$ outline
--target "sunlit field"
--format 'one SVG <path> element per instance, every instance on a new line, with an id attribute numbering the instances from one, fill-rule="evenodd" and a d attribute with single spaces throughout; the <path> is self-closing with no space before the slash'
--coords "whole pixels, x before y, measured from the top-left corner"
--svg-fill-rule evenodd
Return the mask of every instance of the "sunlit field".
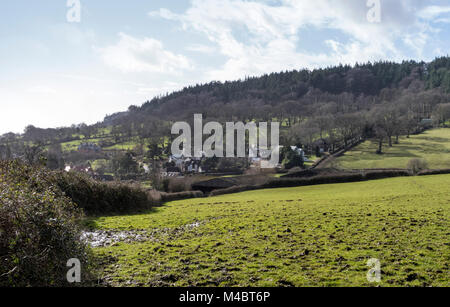
<path id="1" fill-rule="evenodd" d="M 146 214 L 97 218 L 88 221 L 91 227 L 108 231 L 112 233 L 123 231 L 140 233 L 148 237 L 144 242 L 116 242 L 110 246 L 94 248 L 95 253 L 102 265 L 104 281 L 111 285 L 130 286 L 378 286 L 449 286 L 450 243 L 449 239 L 450 197 L 450 174 L 435 176 L 398 178 L 365 182 L 253 191 L 230 195 L 172 202 Z M 381 262 L 381 283 L 370 283 L 367 279 L 367 260 L 374 257 Z"/>
<path id="2" fill-rule="evenodd" d="M 378 144 L 376 140 L 367 141 L 335 160 L 334 165 L 341 168 L 350 169 L 385 168 L 406 168 L 409 161 L 415 158 L 425 159 L 430 169 L 446 169 L 450 168 L 450 128 L 429 130 L 419 135 L 414 135 L 409 138 L 401 137 L 399 144 L 395 144 L 390 148 L 386 142 L 383 146 L 383 154 L 379 155 L 376 152 L 378 148 Z"/>

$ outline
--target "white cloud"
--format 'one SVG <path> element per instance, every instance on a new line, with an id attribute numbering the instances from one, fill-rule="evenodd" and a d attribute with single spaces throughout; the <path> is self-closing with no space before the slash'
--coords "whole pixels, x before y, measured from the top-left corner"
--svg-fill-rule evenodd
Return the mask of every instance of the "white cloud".
<path id="1" fill-rule="evenodd" d="M 366 5 L 366 1 L 358 0 L 337 1 L 329 0 L 302 1 L 292 0 L 279 0 L 276 5 L 269 1 L 262 2 L 238 0 L 193 0 L 190 7 L 183 14 L 177 14 L 165 9 L 148 13 L 153 18 L 157 16 L 165 19 L 179 22 L 185 31 L 193 31 L 205 35 L 227 59 L 221 67 L 205 72 L 206 79 L 224 80 L 241 78 L 247 75 L 258 75 L 269 72 L 297 68 L 311 68 L 322 67 L 339 63 L 350 63 L 381 60 L 387 59 L 399 61 L 408 58 L 407 54 L 414 53 L 418 58 L 422 55 L 429 38 L 428 33 L 433 30 L 427 25 L 420 22 L 416 15 L 419 0 L 386 0 L 382 2 L 382 23 L 369 23 L 366 17 L 369 9 Z M 338 31 L 346 40 L 326 39 L 321 43 L 329 48 L 318 52 L 310 52 L 303 48 L 306 42 L 302 38 L 303 32 L 311 28 Z M 428 14 L 445 11 L 440 7 L 428 9 Z M 411 50 L 404 50 L 405 44 Z M 321 50 L 319 45 L 315 50 Z"/>
<path id="2" fill-rule="evenodd" d="M 443 14 L 450 13 L 450 6 L 430 6 L 426 7 L 419 12 L 418 16 L 424 19 L 430 20 L 435 18 Z"/>
<path id="3" fill-rule="evenodd" d="M 176 20 L 177 18 L 177 14 L 172 13 L 170 10 L 163 8 L 162 8 L 157 11 L 150 12 L 147 14 L 151 17 L 158 17 L 158 16 L 168 20 Z"/>
<path id="4" fill-rule="evenodd" d="M 217 49 L 215 47 L 211 46 L 204 45 L 200 44 L 192 44 L 187 47 L 186 50 L 194 52 L 202 53 L 207 54 L 213 54 L 213 53 L 217 52 Z"/>
<path id="5" fill-rule="evenodd" d="M 411 48 L 420 56 L 422 56 L 423 52 L 424 49 L 427 43 L 429 37 L 426 33 L 422 32 L 419 32 L 414 35 L 410 34 L 406 35 L 403 40 L 407 46 L 408 45 Z"/>
<path id="6" fill-rule="evenodd" d="M 448 18 L 439 18 L 433 21 L 436 23 L 450 23 L 450 17 Z"/>
<path id="7" fill-rule="evenodd" d="M 180 74 L 182 70 L 187 70 L 192 69 L 192 65 L 188 59 L 183 55 L 173 53 L 165 49 L 161 42 L 152 38 L 147 38 L 139 39 L 123 33 L 119 33 L 120 40 L 117 44 L 103 48 L 96 48 L 105 63 L 111 67 L 121 70 L 123 72 L 148 72 L 174 74 Z"/>
<path id="8" fill-rule="evenodd" d="M 141 95 L 154 96 L 164 94 L 169 92 L 173 92 L 175 90 L 182 88 L 181 84 L 180 84 L 176 82 L 172 82 L 168 81 L 170 82 L 165 82 L 161 85 L 157 87 L 141 87 L 137 89 L 137 94 Z"/>

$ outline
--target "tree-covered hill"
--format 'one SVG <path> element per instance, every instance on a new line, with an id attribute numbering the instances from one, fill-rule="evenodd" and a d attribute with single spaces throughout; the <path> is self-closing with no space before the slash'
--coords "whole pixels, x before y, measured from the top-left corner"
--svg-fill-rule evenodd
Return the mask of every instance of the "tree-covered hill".
<path id="1" fill-rule="evenodd" d="M 364 138 L 371 138 L 379 144 L 378 154 L 383 152 L 383 142 L 388 141 L 390 148 L 401 135 L 407 136 L 423 130 L 423 124 L 448 127 L 450 118 L 450 56 L 435 59 L 430 63 L 410 61 L 400 63 L 382 62 L 338 66 L 314 70 L 298 70 L 269 74 L 225 83 L 217 82 L 193 86 L 148 101 L 139 106 L 130 106 L 127 111 L 106 116 L 104 120 L 94 125 L 83 124 L 60 128 L 42 129 L 29 125 L 23 134 L 6 134 L 0 137 L 0 159 L 20 157 L 33 164 L 41 152 L 46 152 L 47 164 L 52 168 L 62 168 L 66 163 L 79 164 L 86 169 L 84 162 L 94 160 L 96 164 L 123 159 L 116 154 L 133 149 L 133 159 L 138 157 L 138 162 L 154 161 L 156 157 L 167 157 L 171 137 L 170 128 L 174 121 L 192 121 L 194 113 L 202 113 L 205 121 L 229 122 L 234 121 L 278 121 L 282 123 L 281 145 L 299 145 L 312 155 L 317 148 L 316 143 L 319 139 L 326 140 L 326 149 L 332 152 L 337 148 L 347 146 Z M 83 145 L 88 148 L 100 147 L 102 151 L 84 152 Z M 106 168 L 106 173 L 113 173 L 112 169 Z"/>
<path id="2" fill-rule="evenodd" d="M 269 74 L 258 77 L 253 77 L 231 82 L 213 82 L 206 84 L 187 87 L 182 90 L 152 100 L 145 103 L 140 107 L 130 106 L 128 114 L 133 117 L 138 117 L 142 114 L 156 116 L 160 118 L 175 119 L 181 117 L 191 117 L 193 112 L 202 112 L 214 117 L 221 117 L 225 110 L 226 115 L 242 116 L 256 107 L 262 107 L 265 114 L 273 114 L 280 110 L 292 110 L 299 113 L 302 105 L 307 105 L 311 102 L 323 102 L 340 99 L 353 100 L 359 99 L 359 105 L 367 97 L 382 96 L 383 99 L 390 99 L 387 95 L 389 91 L 413 89 L 417 92 L 439 88 L 445 93 L 450 93 L 450 57 L 441 57 L 430 63 L 410 61 L 404 61 L 403 63 L 385 62 L 358 64 L 354 66 L 344 65 L 314 70 L 298 70 Z M 126 118 L 126 114 L 121 113 L 115 120 Z"/>

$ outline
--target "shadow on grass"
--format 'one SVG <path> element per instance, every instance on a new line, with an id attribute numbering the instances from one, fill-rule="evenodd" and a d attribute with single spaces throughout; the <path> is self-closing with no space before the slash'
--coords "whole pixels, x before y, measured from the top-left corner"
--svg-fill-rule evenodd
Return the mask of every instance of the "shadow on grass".
<path id="1" fill-rule="evenodd" d="M 422 136 L 418 136 L 413 139 L 415 140 L 419 140 L 423 141 L 427 143 L 433 142 L 434 143 L 446 143 L 450 142 L 450 136 L 449 138 L 437 137 L 433 137 L 424 135 Z"/>

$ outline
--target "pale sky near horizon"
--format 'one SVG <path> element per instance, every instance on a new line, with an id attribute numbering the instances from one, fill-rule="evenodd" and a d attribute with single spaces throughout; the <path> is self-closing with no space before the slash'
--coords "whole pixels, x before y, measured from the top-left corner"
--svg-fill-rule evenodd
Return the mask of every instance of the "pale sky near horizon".
<path id="1" fill-rule="evenodd" d="M 190 0 L 165 1 L 161 0 L 81 0 L 80 22 L 68 22 L 67 15 L 69 8 L 66 0 L 44 0 L 34 1 L 16 0 L 3 2 L 0 6 L 0 133 L 21 132 L 29 124 L 44 128 L 70 125 L 84 122 L 90 124 L 102 120 L 105 115 L 125 110 L 131 105 L 139 105 L 155 96 L 180 89 L 185 86 L 217 80 L 231 80 L 286 70 L 324 67 L 333 65 L 382 60 L 400 61 L 406 59 L 430 61 L 436 57 L 448 55 L 450 47 L 450 2 L 446 0 L 380 0 L 381 22 L 370 22 L 367 18 L 368 11 L 367 0 Z"/>

